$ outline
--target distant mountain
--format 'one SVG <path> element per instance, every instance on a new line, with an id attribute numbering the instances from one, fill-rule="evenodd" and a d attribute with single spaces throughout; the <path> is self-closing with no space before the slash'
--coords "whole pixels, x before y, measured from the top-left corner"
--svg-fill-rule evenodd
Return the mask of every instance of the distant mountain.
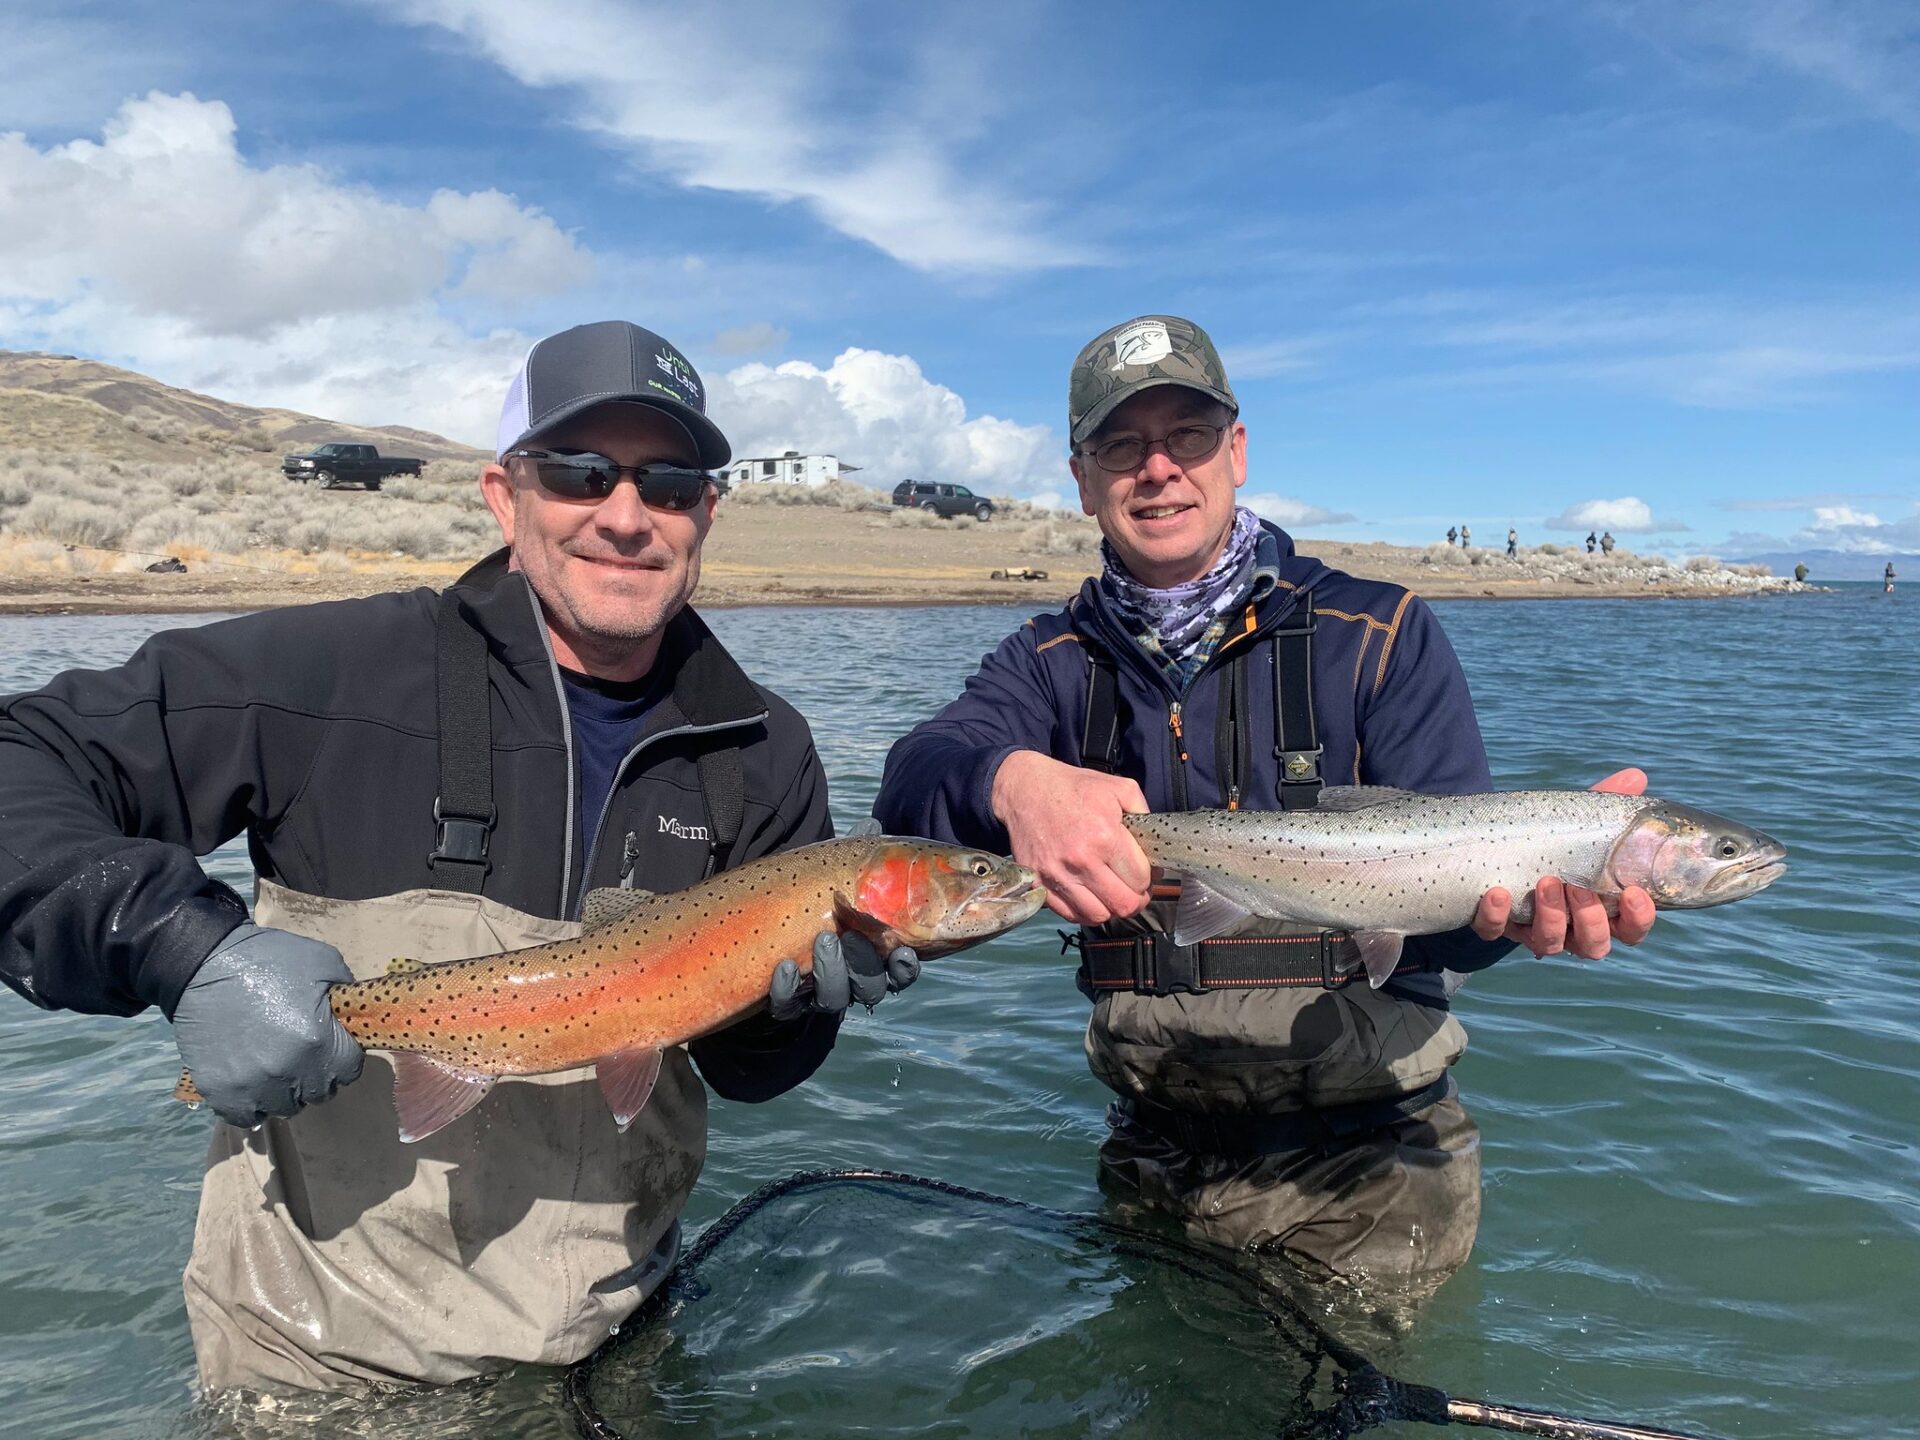
<path id="1" fill-rule="evenodd" d="M 1744 557 L 1747 562 L 1766 564 L 1775 575 L 1791 576 L 1797 563 L 1808 565 L 1810 581 L 1879 579 L 1889 561 L 1893 561 L 1897 573 L 1902 579 L 1920 582 L 1920 554 L 1894 554 L 1823 550 L 1771 552 Z"/>
<path id="2" fill-rule="evenodd" d="M 272 455 L 332 440 L 375 444 L 385 453 L 432 459 L 485 460 L 486 453 L 426 431 L 403 426 L 366 427 L 332 421 L 288 410 L 249 407 L 170 386 L 138 373 L 77 357 L 0 350 L 0 445 L 124 460 L 187 462 L 207 455 L 210 441 L 227 450 L 255 450 Z"/>

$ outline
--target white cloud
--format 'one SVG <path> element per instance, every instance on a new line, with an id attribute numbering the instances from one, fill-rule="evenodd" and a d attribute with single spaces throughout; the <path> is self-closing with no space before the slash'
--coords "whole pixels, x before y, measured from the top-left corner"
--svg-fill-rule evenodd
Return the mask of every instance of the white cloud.
<path id="1" fill-rule="evenodd" d="M 1920 504 L 1915 504 L 1907 514 L 1892 521 L 1883 521 L 1878 515 L 1845 505 L 1823 506 L 1814 508 L 1812 523 L 1794 535 L 1795 543 L 1808 547 L 1869 554 L 1911 553 L 1920 550 Z"/>
<path id="2" fill-rule="evenodd" d="M 95 123 L 126 97 L 189 71 L 194 38 L 191 27 L 170 14 L 151 27 L 142 25 L 137 40 L 130 40 L 128 17 L 62 0 L 11 0 L 0 11 L 0 55 L 5 55 L 7 82 L 0 90 L 0 130 L 64 130 Z"/>
<path id="3" fill-rule="evenodd" d="M 1230 378 L 1235 381 L 1267 378 L 1313 371 L 1321 363 L 1316 353 L 1325 342 L 1319 338 L 1292 338 L 1239 346 L 1229 346 L 1222 352 L 1221 359 Z"/>
<path id="4" fill-rule="evenodd" d="M 1604 529 L 1625 533 L 1646 533 L 1684 529 L 1681 525 L 1656 523 L 1647 504 L 1634 496 L 1615 499 L 1595 499 L 1573 505 L 1559 515 L 1546 519 L 1542 524 L 1551 529 L 1576 530 Z"/>
<path id="5" fill-rule="evenodd" d="M 569 288 L 590 278 L 591 260 L 548 217 L 496 192 L 437 192 L 424 207 L 393 202 L 306 165 L 253 166 L 239 153 L 234 117 L 224 102 L 156 93 L 124 103 L 100 136 L 39 148 L 18 133 L 0 136 L 0 287 L 0 299 L 56 315 L 89 299 L 125 315 L 174 320 L 203 335 L 253 337 L 331 316 L 395 311 L 446 292 L 520 296 Z"/>
<path id="6" fill-rule="evenodd" d="M 1847 505 L 1817 506 L 1813 512 L 1813 521 L 1810 528 L 1816 531 L 1854 527 L 1874 528 L 1882 526 L 1883 522 L 1880 517 L 1870 512 L 1857 510 Z"/>
<path id="7" fill-rule="evenodd" d="M 573 122 L 682 185 L 804 205 L 827 224 L 918 269 L 992 272 L 1077 263 L 1083 252 L 1043 235 L 1040 207 L 975 177 L 949 153 L 948 135 L 968 129 L 952 114 L 928 114 L 914 92 L 941 81 L 923 72 L 941 61 L 936 49 L 907 65 L 873 64 L 850 76 L 854 58 L 832 48 L 837 26 L 815 7 L 763 7 L 750 13 L 706 6 L 617 4 L 610 0 L 551 0 L 531 7 L 519 0 L 406 0 L 400 11 L 409 21 L 454 32 L 525 86 L 562 92 L 574 102 Z"/>
<path id="8" fill-rule="evenodd" d="M 1859 494 L 1825 493 L 1808 495 L 1792 495 L 1734 499 L 1721 502 L 1721 508 L 1736 512 L 1794 512 L 1809 511 L 1820 506 L 1846 506 L 1863 497 Z M 1885 498 L 1884 493 L 1871 492 L 1864 498 Z"/>
<path id="9" fill-rule="evenodd" d="M 1674 5 L 1664 0 L 1633 0 L 1615 8 L 1628 23 L 1660 41 L 1682 48 L 1677 58 L 1691 58 L 1686 52 L 1726 55 L 1777 67 L 1845 95 L 1859 108 L 1903 130 L 1920 135 L 1920 23 L 1920 16 L 1906 0 L 1745 0 L 1739 5 Z M 1745 78 L 1722 66 L 1721 80 Z"/>
<path id="10" fill-rule="evenodd" d="M 907 477 L 959 482 L 982 492 L 1057 500 L 1065 468 L 1064 445 L 1049 427 L 1023 425 L 988 415 L 969 418 L 960 395 L 926 378 L 913 358 L 850 347 L 824 369 L 803 361 L 744 365 L 710 382 L 710 408 L 740 457 L 776 455 L 787 449 L 830 453 L 862 469 L 860 480 L 882 490 Z"/>
<path id="11" fill-rule="evenodd" d="M 790 332 L 782 327 L 777 327 L 766 321 L 761 321 L 748 325 L 723 330 L 713 339 L 712 350 L 724 355 L 742 355 L 783 348 L 790 338 Z"/>
<path id="12" fill-rule="evenodd" d="M 1920 296 L 1895 292 L 1870 304 L 1849 300 L 1761 306 L 1704 296 L 1616 296 L 1559 302 L 1483 296 L 1452 312 L 1434 336 L 1438 343 L 1512 357 L 1505 363 L 1455 370 L 1444 378 L 1447 384 L 1482 386 L 1547 381 L 1587 382 L 1705 408 L 1754 408 L 1819 398 L 1823 381 L 1920 368 Z"/>
<path id="13" fill-rule="evenodd" d="M 1243 491 L 1239 502 L 1264 518 L 1291 530 L 1312 525 L 1330 525 L 1351 522 L 1357 518 L 1349 513 L 1332 511 L 1309 503 L 1270 493 L 1247 493 Z"/>

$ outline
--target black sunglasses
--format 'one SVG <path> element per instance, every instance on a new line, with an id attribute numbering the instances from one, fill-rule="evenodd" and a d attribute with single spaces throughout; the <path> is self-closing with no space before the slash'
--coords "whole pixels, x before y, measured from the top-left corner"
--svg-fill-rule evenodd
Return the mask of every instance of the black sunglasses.
<path id="1" fill-rule="evenodd" d="M 695 508 L 712 478 L 707 472 L 669 463 L 652 463 L 627 467 L 593 451 L 559 450 L 511 450 L 505 458 L 530 460 L 541 486 L 557 498 L 573 501 L 599 502 L 611 495 L 622 475 L 633 475 L 642 502 L 652 508 L 682 512 Z"/>

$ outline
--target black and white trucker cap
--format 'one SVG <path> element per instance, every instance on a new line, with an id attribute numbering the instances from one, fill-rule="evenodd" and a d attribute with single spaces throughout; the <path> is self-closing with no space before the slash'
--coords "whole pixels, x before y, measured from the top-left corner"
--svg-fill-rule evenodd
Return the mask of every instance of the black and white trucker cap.
<path id="1" fill-rule="evenodd" d="M 695 442 L 701 467 L 719 469 L 731 459 L 731 447 L 725 436 L 705 414 L 705 390 L 697 371 L 678 349 L 653 332 L 625 321 L 602 321 L 577 326 L 534 343 L 508 392 L 498 426 L 496 455 L 533 446 L 543 431 L 595 406 L 608 403 L 642 404 L 663 412 L 686 428 Z"/>

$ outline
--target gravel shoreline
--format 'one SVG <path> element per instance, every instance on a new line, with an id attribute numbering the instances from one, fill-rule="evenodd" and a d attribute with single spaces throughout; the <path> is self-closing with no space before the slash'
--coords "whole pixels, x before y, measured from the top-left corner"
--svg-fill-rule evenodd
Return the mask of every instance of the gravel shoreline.
<path id="1" fill-rule="evenodd" d="M 1061 605 L 1099 564 L 1090 526 L 1069 541 L 1077 547 L 1063 554 L 1060 527 L 1011 523 L 907 525 L 886 514 L 819 506 L 724 503 L 707 546 L 697 605 L 710 608 L 774 605 L 906 606 L 1012 604 L 1040 611 Z M 147 573 L 140 558 L 78 549 L 92 573 L 0 568 L 0 614 L 183 613 L 254 610 L 449 583 L 465 565 L 362 556 L 249 555 L 245 562 L 189 561 L 185 573 Z M 1497 551 L 1460 551 L 1302 539 L 1297 547 L 1339 569 L 1405 586 L 1427 599 L 1702 598 L 1823 591 L 1823 587 L 1720 568 L 1692 570 L 1629 556 L 1604 557 L 1523 549 L 1517 563 Z M 995 571 L 1045 571 L 1045 580 L 991 580 Z"/>

